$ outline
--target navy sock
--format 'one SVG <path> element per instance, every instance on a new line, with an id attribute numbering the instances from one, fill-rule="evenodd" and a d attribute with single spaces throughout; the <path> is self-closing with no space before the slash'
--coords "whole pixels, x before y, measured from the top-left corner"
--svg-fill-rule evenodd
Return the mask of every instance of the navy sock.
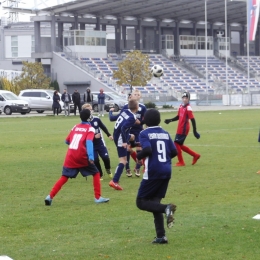
<path id="1" fill-rule="evenodd" d="M 116 169 L 115 174 L 113 180 L 114 182 L 118 183 L 124 168 L 124 164 L 123 163 L 119 163 Z"/>

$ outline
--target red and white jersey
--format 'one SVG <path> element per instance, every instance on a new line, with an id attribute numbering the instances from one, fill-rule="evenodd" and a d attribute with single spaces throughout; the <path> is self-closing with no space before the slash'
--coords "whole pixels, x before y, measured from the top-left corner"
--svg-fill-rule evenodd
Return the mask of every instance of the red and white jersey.
<path id="1" fill-rule="evenodd" d="M 190 105 L 190 104 L 185 105 L 181 104 L 178 111 L 179 120 L 178 123 L 177 134 L 185 135 L 189 135 L 188 134 L 190 128 L 190 125 L 189 120 L 193 118 L 194 118 L 191 106 Z"/>
<path id="2" fill-rule="evenodd" d="M 66 143 L 68 143 L 69 147 L 65 158 L 64 165 L 65 167 L 72 168 L 78 168 L 88 166 L 89 164 L 87 153 L 87 145 L 86 143 L 88 140 L 93 141 L 95 133 L 95 130 L 90 124 L 86 123 L 81 123 L 76 125 L 75 125 L 69 134 L 66 139 Z"/>

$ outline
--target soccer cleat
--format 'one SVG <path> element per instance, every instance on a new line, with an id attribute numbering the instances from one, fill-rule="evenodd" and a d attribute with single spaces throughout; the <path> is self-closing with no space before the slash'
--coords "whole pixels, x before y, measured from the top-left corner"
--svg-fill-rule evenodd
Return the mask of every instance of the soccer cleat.
<path id="1" fill-rule="evenodd" d="M 166 218 L 167 227 L 170 228 L 173 226 L 174 220 L 173 215 L 176 210 L 176 205 L 172 204 L 168 204 L 165 210 Z"/>
<path id="2" fill-rule="evenodd" d="M 155 239 L 151 242 L 154 244 L 167 244 L 168 242 L 167 238 L 168 237 L 164 236 L 160 238 L 155 237 Z"/>
<path id="3" fill-rule="evenodd" d="M 132 177 L 132 174 L 130 169 L 127 169 L 126 172 L 127 177 Z"/>
<path id="4" fill-rule="evenodd" d="M 113 173 L 112 175 L 111 169 L 106 169 L 106 171 L 107 173 L 111 180 L 113 177 Z"/>
<path id="5" fill-rule="evenodd" d="M 87 175 L 85 178 L 87 182 Z"/>
<path id="6" fill-rule="evenodd" d="M 256 173 L 259 174 L 260 174 L 260 170 Z"/>
<path id="7" fill-rule="evenodd" d="M 49 194 L 45 199 L 45 205 L 47 206 L 51 206 L 52 202 L 52 200 Z"/>
<path id="8" fill-rule="evenodd" d="M 200 157 L 200 154 L 197 154 L 197 155 L 193 157 L 192 165 L 196 164 L 196 163 Z"/>
<path id="9" fill-rule="evenodd" d="M 109 198 L 105 198 L 101 197 L 98 199 L 94 198 L 96 199 L 94 199 L 95 203 L 105 203 L 109 201 Z"/>
<path id="10" fill-rule="evenodd" d="M 115 183 L 112 179 L 109 183 L 109 186 L 115 189 L 116 190 L 123 190 L 123 188 L 117 183 Z"/>
<path id="11" fill-rule="evenodd" d="M 134 169 L 135 175 L 136 177 L 140 177 L 140 169 Z"/>
<path id="12" fill-rule="evenodd" d="M 174 165 L 177 167 L 185 166 L 185 163 L 183 162 L 184 163 L 178 162 Z"/>

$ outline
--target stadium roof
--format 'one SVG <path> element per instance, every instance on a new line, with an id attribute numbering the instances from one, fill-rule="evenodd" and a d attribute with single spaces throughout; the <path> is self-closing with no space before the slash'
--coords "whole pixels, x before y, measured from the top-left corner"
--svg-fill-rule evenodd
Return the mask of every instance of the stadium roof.
<path id="1" fill-rule="evenodd" d="M 148 0 L 77 0 L 75 1 L 42 9 L 42 11 L 50 12 L 54 14 L 60 14 L 66 12 L 81 15 L 92 14 L 90 15 L 102 17 L 109 15 L 117 17 L 153 18 L 156 19 L 170 19 L 176 21 L 187 20 L 193 22 L 205 21 L 205 1 L 207 1 L 207 6 L 208 22 L 214 23 L 215 22 L 225 22 L 225 0 Z M 246 0 L 227 0 L 227 17 L 228 23 L 238 23 L 242 25 L 246 25 Z"/>

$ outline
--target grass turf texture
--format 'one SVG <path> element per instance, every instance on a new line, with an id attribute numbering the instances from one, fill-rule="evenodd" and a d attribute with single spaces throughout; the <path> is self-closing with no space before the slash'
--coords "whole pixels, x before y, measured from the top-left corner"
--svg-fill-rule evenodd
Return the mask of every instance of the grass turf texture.
<path id="1" fill-rule="evenodd" d="M 137 177 L 127 178 L 124 171 L 120 183 L 125 190 L 117 192 L 108 186 L 109 179 L 106 175 L 102 183 L 102 196 L 111 198 L 108 204 L 96 205 L 93 200 L 92 178 L 84 179 L 80 174 L 76 180 L 69 180 L 54 199 L 51 207 L 44 206 L 44 199 L 60 175 L 63 162 L 67 147 L 63 142 L 73 125 L 79 122 L 79 117 L 62 117 L 0 118 L 1 145 L 0 150 L 1 177 L 0 196 L 0 255 L 7 255 L 16 260 L 55 259 L 205 259 L 257 259 L 260 254 L 259 242 L 260 222 L 251 219 L 259 210 L 259 176 L 255 173 L 260 169 L 258 136 L 259 126 L 259 110 L 242 110 L 238 111 L 195 112 L 200 140 L 195 139 L 191 131 L 185 143 L 191 148 L 203 155 L 196 165 L 191 165 L 192 158 L 185 154 L 186 167 L 173 168 L 173 174 L 164 203 L 173 202 L 177 205 L 176 222 L 171 230 L 167 229 L 168 245 L 154 245 L 150 243 L 155 235 L 152 214 L 136 209 L 135 198 L 140 181 Z M 176 112 L 171 113 L 162 113 L 162 125 L 174 138 L 177 122 L 166 125 L 163 122 L 165 118 L 171 118 Z M 113 172 L 118 162 L 114 143 L 105 138 L 110 154 Z M 102 120 L 112 133 L 113 125 L 105 116 Z"/>

